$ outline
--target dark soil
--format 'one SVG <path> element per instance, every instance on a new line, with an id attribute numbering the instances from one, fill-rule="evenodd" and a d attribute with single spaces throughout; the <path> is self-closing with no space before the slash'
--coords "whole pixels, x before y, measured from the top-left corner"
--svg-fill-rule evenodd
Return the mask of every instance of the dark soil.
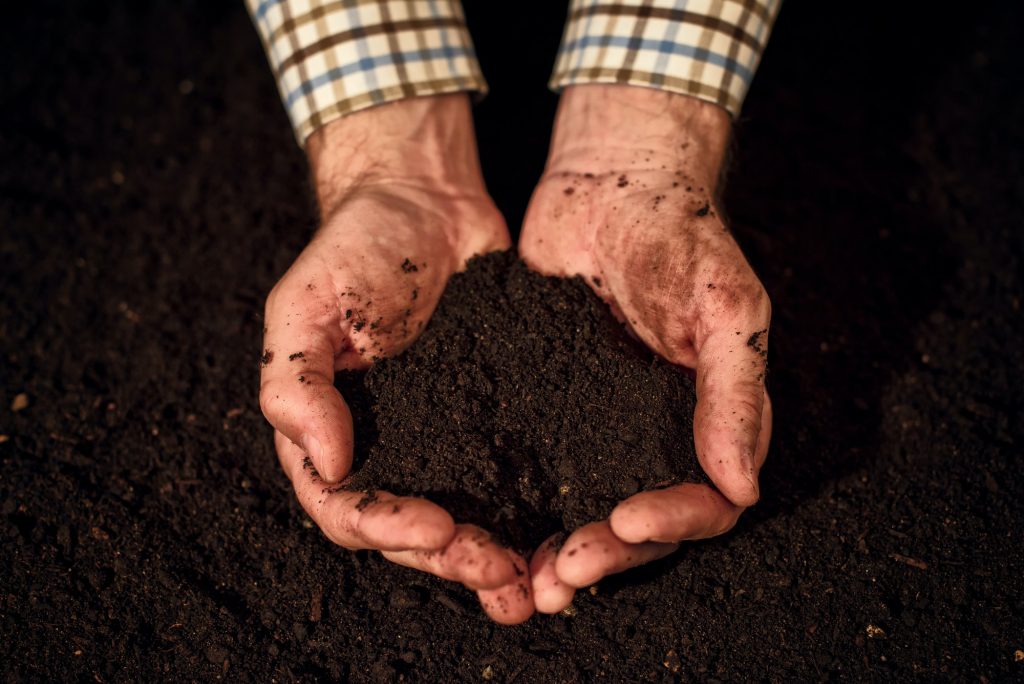
<path id="1" fill-rule="evenodd" d="M 533 551 L 549 535 L 607 517 L 616 503 L 638 491 L 677 482 L 704 480 L 693 446 L 692 421 L 695 399 L 692 381 L 677 368 L 657 359 L 631 338 L 583 280 L 544 277 L 532 272 L 510 251 L 473 259 L 465 272 L 453 276 L 424 334 L 401 356 L 376 363 L 364 378 L 369 401 L 359 401 L 359 378 L 351 378 L 340 388 L 351 404 L 359 444 L 352 488 L 422 495 L 446 508 L 457 521 L 476 523 L 521 552 Z"/>
<path id="2" fill-rule="evenodd" d="M 500 682 L 916 680 L 1015 681 L 1024 673 L 1024 471 L 1021 464 L 1024 349 L 1024 74 L 1020 49 L 1021 3 L 977 3 L 943 14 L 930 2 L 787 2 L 738 126 L 733 167 L 724 200 L 733 230 L 774 300 L 770 361 L 777 424 L 758 503 L 733 531 L 579 593 L 573 616 L 538 616 L 512 629 L 489 623 L 468 591 L 367 554 L 335 549 L 301 512 L 279 467 L 256 397 L 264 296 L 305 244 L 315 224 L 312 194 L 262 51 L 240 1 L 14 3 L 0 25 L 0 524 L 0 667 L 6 681 L 354 681 Z M 563 4 L 465 3 L 492 92 L 476 111 L 487 183 L 512 227 L 518 224 L 544 158 L 555 98 L 544 89 L 560 35 Z"/>

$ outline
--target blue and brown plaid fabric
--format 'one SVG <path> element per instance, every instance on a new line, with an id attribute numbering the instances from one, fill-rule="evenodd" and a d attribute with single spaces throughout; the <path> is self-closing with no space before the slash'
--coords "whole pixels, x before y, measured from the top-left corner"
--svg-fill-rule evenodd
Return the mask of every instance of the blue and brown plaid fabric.
<path id="1" fill-rule="evenodd" d="M 655 88 L 694 96 L 719 104 L 734 115 L 738 113 L 768 39 L 770 30 L 782 0 L 572 0 L 567 23 L 550 85 L 557 90 L 573 84 L 618 83 Z"/>
<path id="2" fill-rule="evenodd" d="M 277 78 L 281 95 L 301 144 L 315 129 L 345 114 L 406 97 L 465 91 L 487 91 L 458 0 L 246 0 Z M 573 0 L 551 83 L 556 90 L 573 84 L 620 83 L 656 88 L 691 95 L 714 102 L 735 114 L 739 111 L 782 0 Z"/>
<path id="3" fill-rule="evenodd" d="M 277 79 L 279 90 L 301 144 L 317 128 L 340 116 L 379 104 L 412 96 L 469 91 L 485 92 L 486 88 L 458 0 L 246 0 Z"/>

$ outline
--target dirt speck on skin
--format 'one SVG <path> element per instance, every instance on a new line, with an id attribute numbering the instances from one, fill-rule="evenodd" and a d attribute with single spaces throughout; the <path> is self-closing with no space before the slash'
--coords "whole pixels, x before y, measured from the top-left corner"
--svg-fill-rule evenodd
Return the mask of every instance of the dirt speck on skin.
<path id="1" fill-rule="evenodd" d="M 767 357 L 767 350 L 762 341 L 763 337 L 767 334 L 768 330 L 765 329 L 752 333 L 745 344 L 761 357 Z"/>
<path id="2" fill-rule="evenodd" d="M 310 457 L 308 455 L 303 457 L 302 465 L 305 470 L 309 471 L 312 477 L 316 478 L 320 477 L 318 472 L 313 463 Z"/>
<path id="3" fill-rule="evenodd" d="M 362 442 L 350 488 L 380 488 L 402 495 L 421 495 L 447 508 L 458 522 L 474 522 L 522 552 L 534 549 L 551 534 L 605 518 L 616 504 L 637 491 L 664 482 L 703 481 L 693 450 L 692 415 L 695 400 L 692 382 L 681 370 L 659 360 L 632 339 L 583 280 L 544 277 L 528 270 L 510 251 L 473 259 L 464 273 L 453 276 L 426 331 L 410 349 L 398 357 L 378 362 L 366 375 L 363 384 L 372 399 L 373 415 L 354 415 L 358 435 L 367 421 L 375 421 L 376 442 Z M 348 376 L 342 394 L 358 392 L 359 377 Z"/>
<path id="4" fill-rule="evenodd" d="M 361 511 L 365 510 L 370 505 L 378 501 L 379 497 L 374 489 L 367 489 L 364 495 L 355 505 L 356 510 Z"/>

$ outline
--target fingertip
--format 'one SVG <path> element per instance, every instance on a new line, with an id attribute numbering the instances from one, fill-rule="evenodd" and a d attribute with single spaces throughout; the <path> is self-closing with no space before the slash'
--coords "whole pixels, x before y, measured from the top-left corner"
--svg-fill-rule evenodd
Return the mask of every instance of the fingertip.
<path id="1" fill-rule="evenodd" d="M 506 598 L 502 593 L 497 595 L 479 598 L 483 609 L 494 622 L 507 626 L 512 626 L 523 623 L 531 617 L 533 613 L 532 607 L 528 610 L 521 604 L 508 604 Z"/>
<path id="2" fill-rule="evenodd" d="M 581 563 L 568 554 L 560 553 L 555 563 L 555 572 L 557 577 L 561 582 L 574 590 L 589 586 L 600 580 L 604 574 L 601 568 L 588 564 Z"/>
<path id="3" fill-rule="evenodd" d="M 344 437 L 327 441 L 334 446 L 331 450 L 325 450 L 320 439 L 310 433 L 304 433 L 300 438 L 299 445 L 308 457 L 322 480 L 327 483 L 337 483 L 347 475 L 350 468 L 351 458 L 351 441 Z"/>
<path id="4" fill-rule="evenodd" d="M 615 563 L 623 544 L 614 535 L 607 520 L 603 520 L 585 525 L 573 532 L 559 551 L 555 563 L 555 573 L 560 581 L 576 589 L 592 585 L 603 577 Z"/>
<path id="5" fill-rule="evenodd" d="M 334 482 L 341 478 L 341 473 L 337 472 L 339 470 L 333 460 L 328 460 L 324 458 L 323 448 L 319 439 L 311 433 L 305 433 L 300 436 L 298 445 L 306 454 L 322 479 L 327 482 Z"/>
<path id="6" fill-rule="evenodd" d="M 322 480 L 331 483 L 338 482 L 346 476 L 351 467 L 354 444 L 353 420 L 349 407 L 328 376 L 311 368 L 298 377 L 278 371 L 277 376 L 265 380 L 260 390 L 260 402 L 263 413 L 274 428 L 304 452 Z"/>
<path id="7" fill-rule="evenodd" d="M 496 557 L 484 560 L 473 582 L 474 586 L 479 589 L 494 589 L 510 583 L 516 576 L 516 570 L 512 563 L 507 557 L 503 559 Z"/>
<path id="8" fill-rule="evenodd" d="M 354 431 L 353 420 L 350 409 L 344 399 L 334 387 L 330 386 L 321 391 L 318 404 L 323 412 L 321 416 L 310 421 L 312 428 L 300 436 L 300 443 L 325 481 L 330 483 L 339 482 L 349 473 L 352 464 L 354 448 Z"/>
<path id="9" fill-rule="evenodd" d="M 372 547 L 387 550 L 403 550 L 432 551 L 444 548 L 455 536 L 455 526 L 450 514 L 432 502 L 410 497 L 393 497 L 382 492 L 377 492 L 378 500 L 362 510 L 358 518 L 358 533 Z"/>
<path id="10" fill-rule="evenodd" d="M 738 502 L 733 502 L 744 507 L 749 507 L 754 505 L 759 501 L 760 497 L 759 483 L 758 483 L 756 475 L 751 473 L 745 474 L 745 478 L 749 486 L 748 497 Z"/>
<path id="11" fill-rule="evenodd" d="M 760 496 L 755 463 L 755 452 L 758 433 L 747 434 L 740 440 L 727 426 L 725 429 L 711 430 L 696 436 L 698 444 L 698 457 L 704 470 L 716 488 L 733 504 L 744 508 L 755 504 Z"/>
<path id="12" fill-rule="evenodd" d="M 742 472 L 731 477 L 718 478 L 722 481 L 715 483 L 719 490 L 733 505 L 745 508 L 755 505 L 760 497 L 759 488 L 755 478 L 752 473 Z"/>
<path id="13" fill-rule="evenodd" d="M 456 528 L 453 518 L 447 511 L 436 505 L 431 504 L 424 508 L 420 515 L 409 522 L 409 533 L 410 541 L 414 544 L 408 548 L 431 550 L 443 548 L 455 537 Z"/>
<path id="14" fill-rule="evenodd" d="M 513 552 L 506 549 L 505 553 L 513 567 L 514 576 L 511 581 L 496 589 L 478 591 L 478 596 L 485 611 L 494 621 L 504 625 L 516 625 L 526 621 L 535 611 L 535 606 L 528 568 L 524 558 Z"/>
<path id="15" fill-rule="evenodd" d="M 559 533 L 546 540 L 537 550 L 530 562 L 530 571 L 532 583 L 534 604 L 538 612 L 548 614 L 554 614 L 561 611 L 571 603 L 576 589 L 564 583 L 558 578 L 555 568 L 555 561 L 557 557 L 559 543 L 564 537 L 564 533 Z"/>
<path id="16" fill-rule="evenodd" d="M 496 623 L 509 626 L 520 624 L 529 619 L 536 612 L 529 587 L 529 582 L 525 580 L 519 580 L 508 585 L 493 589 L 476 591 L 484 612 Z"/>
<path id="17" fill-rule="evenodd" d="M 658 532 L 650 516 L 645 514 L 647 507 L 641 498 L 623 500 L 613 511 L 609 518 L 609 523 L 615 536 L 627 543 L 641 543 L 656 537 Z"/>
<path id="18" fill-rule="evenodd" d="M 495 589 L 510 583 L 517 575 L 517 571 L 507 551 L 493 541 L 488 533 L 481 529 L 470 525 L 456 525 L 456 534 L 449 546 L 452 556 L 458 559 L 455 563 L 458 580 L 475 590 Z"/>
<path id="19" fill-rule="evenodd" d="M 548 583 L 552 586 L 537 587 L 539 580 L 535 580 L 534 587 L 534 602 L 537 612 L 545 614 L 557 614 L 570 605 L 575 595 L 575 588 L 561 582 L 555 577 L 553 582 Z"/>

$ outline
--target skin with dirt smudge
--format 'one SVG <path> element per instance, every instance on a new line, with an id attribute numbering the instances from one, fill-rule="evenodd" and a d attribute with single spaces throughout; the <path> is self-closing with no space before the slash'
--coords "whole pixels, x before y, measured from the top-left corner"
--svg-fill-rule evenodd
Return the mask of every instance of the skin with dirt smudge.
<path id="1" fill-rule="evenodd" d="M 275 429 L 275 443 L 282 466 L 291 479 L 299 501 L 329 539 L 349 549 L 378 549 L 392 561 L 462 583 L 476 591 L 486 612 L 498 622 L 519 623 L 533 613 L 533 599 L 521 571 L 526 561 L 495 543 L 480 528 L 456 524 L 445 510 L 426 500 L 376 491 L 364 494 L 336 486 L 350 474 L 354 438 L 350 410 L 332 383 L 335 370 L 367 367 L 376 358 L 394 355 L 413 342 L 431 315 L 449 277 L 474 255 L 508 247 L 510 240 L 503 220 L 486 193 L 479 170 L 467 96 L 455 95 L 407 100 L 346 117 L 317 130 L 307 143 L 322 215 L 322 227 L 267 298 L 264 352 L 261 358 L 261 408 Z"/>
<path id="2" fill-rule="evenodd" d="M 538 271 L 559 275 L 583 275 L 643 341 L 665 358 L 696 370 L 699 403 L 694 421 L 698 458 L 718 489 L 687 484 L 638 494 L 619 505 L 610 518 L 576 530 L 560 551 L 546 544 L 533 556 L 531 587 L 524 586 L 524 560 L 480 536 L 481 530 L 454 523 L 445 511 L 426 501 L 376 492 L 376 500 L 360 505 L 363 495 L 329 486 L 346 476 L 352 464 L 352 414 L 331 383 L 335 369 L 364 367 L 375 358 L 399 352 L 414 339 L 433 309 L 449 275 L 474 254 L 507 246 L 508 234 L 481 181 L 466 96 L 417 98 L 346 117 L 319 130 L 308 143 L 324 220 L 320 231 L 268 298 L 260 404 L 275 429 L 276 448 L 301 503 L 329 538 L 346 548 L 378 548 L 391 560 L 460 582 L 478 591 L 483 607 L 497 622 L 525 621 L 535 606 L 550 613 L 569 604 L 574 588 L 673 551 L 680 540 L 718 534 L 732 526 L 742 509 L 757 499 L 756 476 L 767 450 L 771 413 L 763 385 L 765 357 L 743 343 L 755 332 L 768 330 L 771 305 L 715 209 L 713 194 L 728 135 L 728 120 L 720 109 L 689 98 L 633 87 L 583 86 L 565 90 L 547 172 L 536 192 L 523 231 L 520 254 Z"/>
<path id="3" fill-rule="evenodd" d="M 564 92 L 546 172 L 531 201 L 520 243 L 521 254 L 531 267 L 550 275 L 582 275 L 651 350 L 695 373 L 698 397 L 693 429 L 699 459 L 717 488 L 691 484 L 638 494 L 619 505 L 608 521 L 597 521 L 574 532 L 557 555 L 542 547 L 543 562 L 534 561 L 535 593 L 538 609 L 553 613 L 569 603 L 573 589 L 673 551 L 679 541 L 715 535 L 730 529 L 745 506 L 753 504 L 759 496 L 756 479 L 770 439 L 771 411 L 764 385 L 770 300 L 723 221 L 715 198 L 730 127 L 728 115 L 717 107 L 688 97 L 626 86 L 576 86 Z M 754 334 L 757 345 L 747 345 Z"/>

